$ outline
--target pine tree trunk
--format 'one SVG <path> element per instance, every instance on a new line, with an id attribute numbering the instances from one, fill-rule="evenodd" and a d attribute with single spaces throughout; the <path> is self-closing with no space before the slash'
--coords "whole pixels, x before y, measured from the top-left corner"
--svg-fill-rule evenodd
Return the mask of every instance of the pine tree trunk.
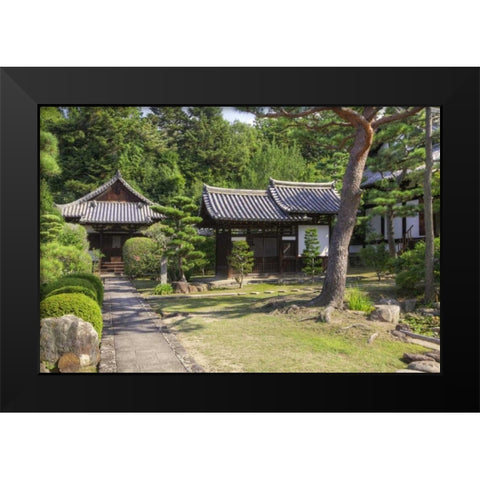
<path id="1" fill-rule="evenodd" d="M 371 128 L 367 130 L 364 126 L 357 126 L 354 144 L 352 148 L 344 177 L 337 223 L 334 227 L 329 250 L 328 266 L 321 294 L 310 303 L 319 306 L 330 306 L 342 308 L 343 304 L 348 262 L 348 249 L 355 224 L 361 197 L 360 185 L 362 180 L 365 164 L 371 145 L 373 137 L 373 132 Z"/>
<path id="2" fill-rule="evenodd" d="M 433 203 L 431 185 L 431 181 L 433 166 L 432 143 L 432 128 L 431 107 L 426 107 L 426 153 L 424 179 L 424 214 L 425 236 L 425 290 L 424 295 L 426 304 L 434 301 L 434 236 L 433 213 Z"/>
<path id="3" fill-rule="evenodd" d="M 396 258 L 396 253 L 394 233 L 394 219 L 393 210 L 390 205 L 387 209 L 386 219 L 387 231 L 387 236 L 389 252 L 390 256 Z"/>

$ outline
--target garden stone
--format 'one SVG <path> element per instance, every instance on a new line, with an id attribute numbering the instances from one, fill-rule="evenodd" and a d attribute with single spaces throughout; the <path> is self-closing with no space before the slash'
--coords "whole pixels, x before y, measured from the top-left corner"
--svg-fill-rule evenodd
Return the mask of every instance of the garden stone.
<path id="1" fill-rule="evenodd" d="M 391 298 L 382 298 L 381 300 L 376 303 L 379 305 L 395 305 L 400 307 L 400 302 L 395 299 Z"/>
<path id="2" fill-rule="evenodd" d="M 402 306 L 405 313 L 413 312 L 415 309 L 417 301 L 416 299 L 406 299 L 405 301 L 404 299 Z"/>
<path id="3" fill-rule="evenodd" d="M 431 351 L 433 352 L 429 352 L 425 353 L 425 356 L 434 360 L 437 362 L 440 362 L 440 352 L 438 351 Z"/>
<path id="4" fill-rule="evenodd" d="M 198 292 L 198 288 L 196 286 L 192 284 L 188 284 L 188 293 L 196 293 Z"/>
<path id="5" fill-rule="evenodd" d="M 58 318 L 46 318 L 41 320 L 40 339 L 40 361 L 49 364 L 56 364 L 62 355 L 69 353 L 75 354 L 79 360 L 79 366 L 97 365 L 100 359 L 100 352 L 98 335 L 91 324 L 73 315 L 65 315 Z"/>
<path id="6" fill-rule="evenodd" d="M 409 353 L 404 353 L 402 359 L 404 362 L 409 363 L 419 361 L 432 361 L 432 358 L 429 357 L 423 354 Z"/>
<path id="7" fill-rule="evenodd" d="M 76 354 L 72 353 L 64 353 L 60 358 L 58 362 L 58 367 L 61 373 L 73 373 L 77 372 L 80 368 L 80 358 Z"/>
<path id="8" fill-rule="evenodd" d="M 370 320 L 374 321 L 378 321 L 394 323 L 398 323 L 400 315 L 400 307 L 397 305 L 387 305 L 378 304 L 374 305 L 374 309 L 370 315 Z"/>
<path id="9" fill-rule="evenodd" d="M 410 363 L 407 368 L 409 369 L 422 371 L 428 373 L 440 373 L 440 365 L 438 362 L 432 361 L 416 361 Z"/>
<path id="10" fill-rule="evenodd" d="M 172 282 L 172 286 L 175 294 L 185 294 L 189 293 L 189 287 L 187 282 Z"/>
<path id="11" fill-rule="evenodd" d="M 406 332 L 411 332 L 411 326 L 406 323 L 399 322 L 396 326 L 395 330 L 400 331 L 404 331 L 402 332 L 408 331 Z"/>

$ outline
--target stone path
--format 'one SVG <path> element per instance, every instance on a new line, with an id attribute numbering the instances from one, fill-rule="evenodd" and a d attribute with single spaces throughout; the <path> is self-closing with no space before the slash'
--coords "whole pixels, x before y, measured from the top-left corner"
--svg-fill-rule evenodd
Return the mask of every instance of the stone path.
<path id="1" fill-rule="evenodd" d="M 99 373 L 149 373 L 170 372 L 175 373 L 198 372 L 202 370 L 186 352 L 176 338 L 163 323 L 160 317 L 143 300 L 131 283 L 125 277 L 111 276 L 104 279 L 105 292 L 103 310 L 104 324 L 101 347 L 101 359 L 99 369 Z"/>

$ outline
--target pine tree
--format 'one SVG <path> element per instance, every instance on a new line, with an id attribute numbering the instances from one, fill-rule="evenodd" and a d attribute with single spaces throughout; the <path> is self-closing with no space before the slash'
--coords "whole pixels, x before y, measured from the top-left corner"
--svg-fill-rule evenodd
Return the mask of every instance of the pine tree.
<path id="1" fill-rule="evenodd" d="M 252 271 L 254 263 L 254 254 L 251 250 L 247 242 L 243 240 L 233 242 L 233 244 L 231 253 L 228 257 L 228 262 L 230 266 L 239 276 L 235 278 L 239 284 L 239 288 L 242 288 L 244 279 L 245 276 Z"/>
<path id="2" fill-rule="evenodd" d="M 311 228 L 305 230 L 305 247 L 302 253 L 302 257 L 303 265 L 302 271 L 311 277 L 312 282 L 314 281 L 314 277 L 319 274 L 322 270 L 322 260 L 323 259 L 319 258 L 320 254 L 320 243 L 318 239 L 317 232 L 316 228 Z"/>
<path id="3" fill-rule="evenodd" d="M 152 209 L 166 216 L 159 225 L 165 235 L 166 243 L 165 253 L 171 262 L 172 268 L 172 275 L 176 281 L 187 282 L 186 275 L 195 265 L 196 261 L 204 258 L 204 253 L 196 249 L 199 244 L 204 241 L 204 237 L 200 236 L 194 226 L 203 220 L 193 214 L 198 211 L 198 206 L 189 198 L 181 196 L 176 196 L 171 201 L 169 206 L 152 206 Z"/>

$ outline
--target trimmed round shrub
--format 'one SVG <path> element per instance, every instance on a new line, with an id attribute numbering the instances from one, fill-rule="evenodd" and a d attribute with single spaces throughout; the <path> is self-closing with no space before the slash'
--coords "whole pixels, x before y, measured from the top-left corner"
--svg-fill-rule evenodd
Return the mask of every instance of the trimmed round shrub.
<path id="1" fill-rule="evenodd" d="M 124 272 L 127 276 L 135 278 L 159 272 L 160 268 L 160 261 L 161 257 L 157 253 L 157 245 L 152 239 L 144 237 L 134 237 L 129 239 L 124 243 L 123 250 Z"/>
<path id="2" fill-rule="evenodd" d="M 79 286 L 91 290 L 95 296 L 96 301 L 98 301 L 97 293 L 95 288 L 93 284 L 88 280 L 80 278 L 72 277 L 66 277 L 64 276 L 55 281 L 41 287 L 41 295 L 42 299 L 46 297 L 51 292 L 60 288 L 68 286 Z"/>
<path id="3" fill-rule="evenodd" d="M 87 296 L 96 302 L 97 302 L 97 298 L 96 293 L 91 290 L 90 288 L 86 288 L 81 286 L 66 286 L 59 288 L 50 292 L 44 297 L 47 298 L 56 295 L 66 293 L 79 293 L 83 294 Z"/>
<path id="4" fill-rule="evenodd" d="M 166 295 L 173 294 L 174 292 L 172 285 L 168 284 L 159 284 L 155 287 L 154 292 L 154 294 L 157 295 Z"/>
<path id="5" fill-rule="evenodd" d="M 72 314 L 91 324 L 97 333 L 100 339 L 102 334 L 103 320 L 101 311 L 99 306 L 95 301 L 83 294 L 79 293 L 65 293 L 48 297 L 40 302 L 40 318 L 46 318 L 53 317 L 57 318 L 68 314 Z"/>
<path id="6" fill-rule="evenodd" d="M 93 274 L 89 273 L 75 273 L 64 276 L 66 278 L 77 278 L 89 281 L 95 288 L 99 305 L 101 306 L 103 302 L 104 292 L 104 287 L 101 279 L 97 276 Z"/>

